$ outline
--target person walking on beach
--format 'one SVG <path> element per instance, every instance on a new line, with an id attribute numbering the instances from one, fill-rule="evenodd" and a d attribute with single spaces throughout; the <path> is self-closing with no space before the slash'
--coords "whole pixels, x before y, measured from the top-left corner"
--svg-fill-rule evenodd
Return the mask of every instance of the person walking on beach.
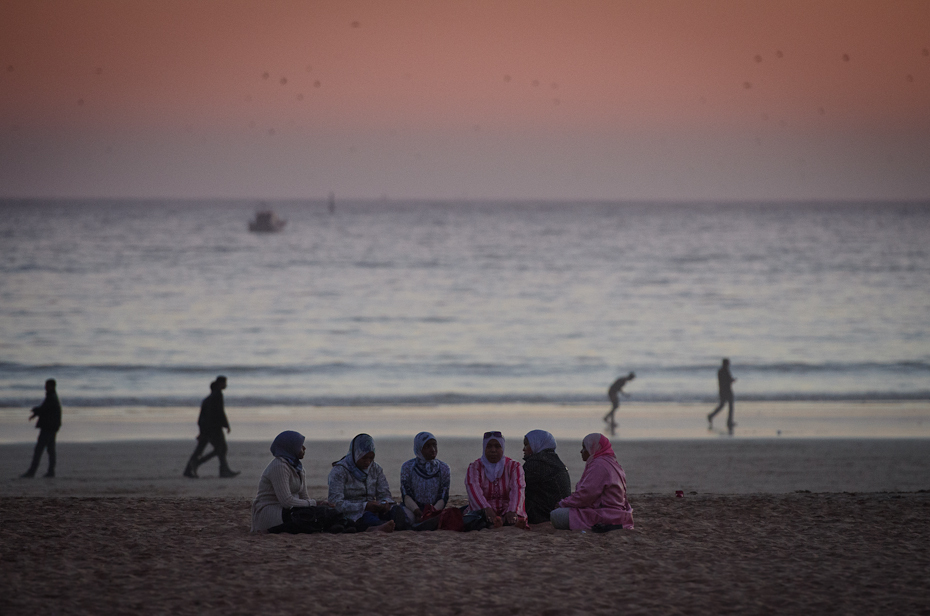
<path id="1" fill-rule="evenodd" d="M 612 436 L 615 430 L 616 424 L 614 418 L 615 414 L 619 406 L 619 394 L 629 397 L 628 393 L 621 391 L 627 383 L 635 378 L 635 373 L 631 371 L 627 376 L 618 378 L 610 387 L 608 391 L 608 397 L 612 404 L 612 408 L 603 418 L 609 425 Z"/>
<path id="2" fill-rule="evenodd" d="M 729 365 L 730 365 L 729 359 L 723 358 L 721 367 L 718 371 L 719 403 L 715 409 L 707 416 L 709 423 L 709 429 L 713 429 L 713 419 L 715 415 L 721 411 L 726 403 L 728 406 L 728 412 L 727 427 L 731 435 L 736 424 L 733 422 L 734 410 L 734 395 L 732 389 L 732 383 L 737 380 L 731 376 Z"/>
<path id="3" fill-rule="evenodd" d="M 30 421 L 37 417 L 36 427 L 40 431 L 30 467 L 21 477 L 26 478 L 33 478 L 39 466 L 43 452 L 47 448 L 49 462 L 48 469 L 44 477 L 49 478 L 55 478 L 56 456 L 56 436 L 61 424 L 62 408 L 56 392 L 56 380 L 48 379 L 45 384 L 46 396 L 40 405 L 31 409 Z"/>
<path id="4" fill-rule="evenodd" d="M 225 376 L 220 375 L 210 386 L 212 393 L 203 400 L 198 421 L 200 432 L 197 438 L 197 445 L 183 473 L 185 477 L 197 478 L 197 468 L 204 463 L 215 456 L 219 459 L 220 471 L 220 478 L 231 478 L 237 476 L 240 472 L 231 470 L 226 460 L 227 446 L 223 431 L 231 432 L 224 407 L 224 400 L 222 390 L 226 388 L 227 380 Z M 206 456 L 200 457 L 209 442 L 214 449 Z"/>

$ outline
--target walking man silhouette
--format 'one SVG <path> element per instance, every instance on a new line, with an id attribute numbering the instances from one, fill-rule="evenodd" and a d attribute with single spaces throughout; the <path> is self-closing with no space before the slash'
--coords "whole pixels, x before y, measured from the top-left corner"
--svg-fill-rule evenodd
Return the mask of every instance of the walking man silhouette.
<path id="1" fill-rule="evenodd" d="M 218 457 L 220 466 L 220 477 L 229 478 L 237 476 L 240 472 L 231 470 L 226 460 L 227 446 L 223 431 L 224 427 L 229 434 L 230 429 L 224 406 L 224 400 L 222 390 L 226 388 L 227 381 L 226 377 L 221 375 L 210 386 L 212 393 L 203 400 L 198 422 L 200 433 L 197 438 L 197 445 L 183 473 L 186 477 L 197 478 L 197 468 L 213 457 Z M 206 456 L 200 457 L 209 442 L 214 449 Z"/>
<path id="2" fill-rule="evenodd" d="M 46 395 L 41 405 L 32 408 L 29 420 L 37 417 L 36 427 L 40 431 L 30 467 L 21 477 L 26 478 L 34 477 L 40 463 L 43 452 L 47 448 L 49 463 L 48 469 L 44 477 L 49 478 L 55 477 L 56 455 L 56 436 L 61 424 L 62 409 L 56 390 L 56 380 L 48 379 L 45 384 Z"/>
<path id="3" fill-rule="evenodd" d="M 728 406 L 728 412 L 727 427 L 731 435 L 736 424 L 733 422 L 734 410 L 734 395 L 732 389 L 732 383 L 737 380 L 731 376 L 729 365 L 730 365 L 729 359 L 723 358 L 721 367 L 718 371 L 719 403 L 715 409 L 707 416 L 709 423 L 709 429 L 713 429 L 713 418 L 721 411 L 726 403 Z"/>

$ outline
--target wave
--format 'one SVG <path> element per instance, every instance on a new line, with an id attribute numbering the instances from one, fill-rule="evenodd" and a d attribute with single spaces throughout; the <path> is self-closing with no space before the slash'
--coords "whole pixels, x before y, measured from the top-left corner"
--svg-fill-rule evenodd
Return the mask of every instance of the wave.
<path id="1" fill-rule="evenodd" d="M 483 404 L 554 404 L 558 405 L 587 404 L 608 405 L 605 397 L 573 394 L 468 394 L 448 392 L 438 393 L 382 396 L 226 396 L 226 406 L 251 408 L 278 406 L 313 407 L 420 406 Z M 800 392 L 748 394 L 738 396 L 736 402 L 835 402 L 920 401 L 930 400 L 930 390 L 908 392 L 892 391 L 843 392 Z M 132 396 L 92 397 L 68 396 L 61 399 L 64 407 L 199 407 L 202 397 L 180 396 Z M 719 398 L 705 395 L 691 394 L 656 394 L 631 396 L 622 403 L 688 403 L 715 404 Z M 38 403 L 36 396 L 26 397 L 0 397 L 0 408 L 28 408 Z"/>
<path id="2" fill-rule="evenodd" d="M 602 363 L 554 362 L 516 362 L 512 363 L 435 361 L 420 362 L 364 363 L 328 362 L 316 364 L 264 365 L 205 365 L 183 364 L 166 365 L 128 364 L 25 364 L 0 361 L 0 370 L 15 373 L 25 373 L 39 371 L 86 371 L 124 373 L 130 372 L 198 374 L 250 374 L 301 375 L 309 373 L 319 373 L 365 371 L 400 371 L 421 370 L 430 373 L 463 374 L 518 374 L 522 375 L 585 372 L 601 368 Z M 766 364 L 740 363 L 733 366 L 733 373 L 774 373 L 783 374 L 880 372 L 909 373 L 930 372 L 930 362 L 919 360 L 898 360 L 886 362 L 826 362 L 822 363 L 784 362 Z M 715 364 L 655 365 L 630 366 L 639 374 L 713 374 L 720 366 Z"/>

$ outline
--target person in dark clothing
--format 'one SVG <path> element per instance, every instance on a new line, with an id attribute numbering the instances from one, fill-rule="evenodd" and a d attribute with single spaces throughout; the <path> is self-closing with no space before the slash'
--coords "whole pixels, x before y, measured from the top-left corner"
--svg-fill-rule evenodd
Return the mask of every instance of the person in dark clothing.
<path id="1" fill-rule="evenodd" d="M 556 508 L 559 501 L 571 494 L 571 482 L 568 470 L 555 451 L 557 442 L 550 433 L 542 430 L 533 430 L 524 437 L 524 472 L 526 484 L 525 497 L 525 506 L 528 522 L 534 524 L 550 521 L 550 512 Z"/>
<path id="2" fill-rule="evenodd" d="M 36 427 L 40 431 L 30 467 L 21 477 L 26 478 L 34 477 L 40 463 L 43 451 L 47 448 L 49 463 L 48 469 L 44 477 L 49 478 L 55 477 L 55 470 L 57 458 L 56 453 L 56 436 L 61 424 L 62 408 L 56 392 L 56 380 L 48 379 L 45 384 L 46 396 L 41 405 L 32 408 L 29 420 L 37 417 Z"/>
<path id="3" fill-rule="evenodd" d="M 224 427 L 228 433 L 231 431 L 224 407 L 224 400 L 222 390 L 226 388 L 227 381 L 225 376 L 219 376 L 210 386 L 212 393 L 203 400 L 198 422 L 200 433 L 197 438 L 197 445 L 183 473 L 185 477 L 197 478 L 197 468 L 204 463 L 214 457 L 219 458 L 220 472 L 220 477 L 229 478 L 237 476 L 240 472 L 231 470 L 226 460 L 227 446 L 223 431 Z M 214 449 L 206 456 L 200 457 L 209 442 Z"/>
<path id="4" fill-rule="evenodd" d="M 618 378 L 610 387 L 608 391 L 608 397 L 612 404 L 612 408 L 604 417 L 604 421 L 608 423 L 612 434 L 614 433 L 616 425 L 614 418 L 616 412 L 619 406 L 619 393 L 628 396 L 622 389 L 627 383 L 635 378 L 635 373 L 631 371 L 627 376 Z"/>
<path id="5" fill-rule="evenodd" d="M 713 419 L 715 415 L 721 411 L 726 403 L 728 406 L 728 412 L 727 427 L 731 435 L 736 424 L 733 422 L 734 410 L 734 395 L 732 389 L 732 383 L 737 380 L 731 376 L 729 365 L 730 365 L 729 359 L 725 358 L 722 361 L 722 365 L 718 372 L 719 403 L 715 409 L 707 416 L 709 423 L 709 429 L 713 428 Z"/>

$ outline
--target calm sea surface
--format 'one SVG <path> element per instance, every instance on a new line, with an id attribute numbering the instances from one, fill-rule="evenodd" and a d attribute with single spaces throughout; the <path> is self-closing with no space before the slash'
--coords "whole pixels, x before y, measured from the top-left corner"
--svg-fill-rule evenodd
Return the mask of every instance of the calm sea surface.
<path id="1" fill-rule="evenodd" d="M 271 202 L 273 209 L 289 222 L 281 234 L 255 234 L 246 229 L 258 202 L 18 201 L 0 201 L 0 407 L 36 405 L 46 378 L 57 378 L 66 406 L 197 405 L 217 373 L 229 376 L 228 403 L 236 406 L 541 401 L 602 403 L 611 380 L 633 369 L 638 378 L 626 388 L 635 401 L 701 401 L 716 398 L 716 369 L 722 357 L 731 358 L 737 397 L 744 400 L 841 400 L 930 399 L 930 204 L 665 204 L 341 202 L 332 216 L 323 202 Z"/>

